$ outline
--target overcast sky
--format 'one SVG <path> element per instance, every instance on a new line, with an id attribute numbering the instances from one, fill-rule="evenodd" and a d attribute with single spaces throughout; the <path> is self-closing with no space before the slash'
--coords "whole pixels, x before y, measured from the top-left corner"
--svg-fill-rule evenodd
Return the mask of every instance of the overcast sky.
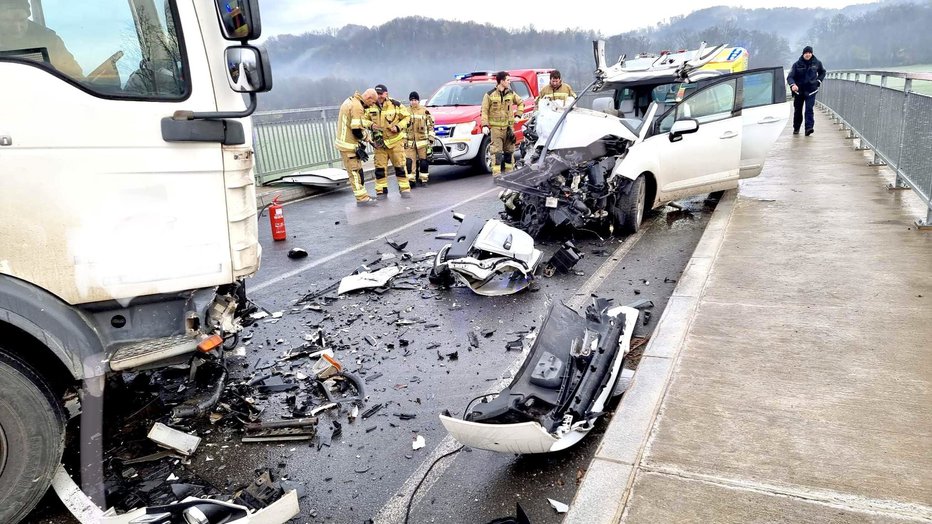
<path id="1" fill-rule="evenodd" d="M 623 2 L 619 0 L 587 0 L 565 4 L 567 8 L 550 7 L 561 3 L 491 0 L 390 2 L 385 0 L 270 0 L 262 3 L 263 37 L 286 33 L 296 34 L 350 24 L 377 26 L 395 18 L 416 15 L 434 18 L 486 23 L 509 28 L 519 28 L 532 24 L 539 30 L 560 30 L 569 28 L 594 29 L 608 36 L 635 29 L 651 26 L 672 16 L 683 15 L 699 9 L 720 5 L 749 8 L 772 7 L 819 7 L 838 8 L 854 4 L 870 3 L 876 0 L 783 0 L 778 6 L 774 1 L 760 0 L 731 1 L 727 0 L 680 0 Z"/>

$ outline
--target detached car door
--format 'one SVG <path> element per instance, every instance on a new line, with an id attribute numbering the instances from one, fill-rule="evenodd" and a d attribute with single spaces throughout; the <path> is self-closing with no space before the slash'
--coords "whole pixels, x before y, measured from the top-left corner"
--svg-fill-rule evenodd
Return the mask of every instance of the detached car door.
<path id="1" fill-rule="evenodd" d="M 737 75 L 728 75 L 715 79 L 694 91 L 659 118 L 652 135 L 645 141 L 655 141 L 654 146 L 658 156 L 659 173 L 656 173 L 658 185 L 666 200 L 673 200 L 698 193 L 735 187 L 737 183 L 741 153 L 743 121 L 737 101 L 738 81 Z M 671 133 L 672 125 L 679 120 L 692 120 L 698 123 L 698 128 L 686 134 Z"/>
<path id="2" fill-rule="evenodd" d="M 743 124 L 740 169 L 739 178 L 749 178 L 757 176 L 762 170 L 767 153 L 788 122 L 790 102 L 786 98 L 783 69 L 778 67 L 748 71 L 740 74 L 739 87 L 741 111 Z"/>

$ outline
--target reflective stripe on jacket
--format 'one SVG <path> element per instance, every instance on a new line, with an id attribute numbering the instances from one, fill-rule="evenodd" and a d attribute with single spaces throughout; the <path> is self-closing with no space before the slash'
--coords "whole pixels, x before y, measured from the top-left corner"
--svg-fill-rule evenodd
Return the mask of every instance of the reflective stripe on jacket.
<path id="1" fill-rule="evenodd" d="M 411 122 L 407 130 L 407 141 L 412 147 L 421 148 L 431 145 L 435 137 L 434 128 L 434 122 L 430 113 L 423 105 L 416 108 L 408 106 L 408 110 L 410 114 Z"/>
<path id="2" fill-rule="evenodd" d="M 406 129 L 409 125 L 410 119 L 407 108 L 398 101 L 394 99 L 388 98 L 381 105 L 375 104 L 366 110 L 366 116 L 371 124 L 377 124 L 380 128 L 385 146 L 389 148 L 403 141 L 406 135 Z M 398 126 L 397 133 L 391 130 L 391 126 Z"/>
<path id="3" fill-rule="evenodd" d="M 353 135 L 352 130 L 357 129 L 362 130 L 368 128 L 370 124 L 365 118 L 365 113 L 363 99 L 357 91 L 353 96 L 348 98 L 341 104 L 337 121 L 337 130 L 335 144 L 338 150 L 351 152 L 356 150 L 359 140 Z"/>
<path id="4" fill-rule="evenodd" d="M 508 89 L 500 91 L 496 88 L 486 93 L 483 98 L 481 113 L 481 120 L 482 126 L 499 127 L 505 127 L 513 125 L 518 117 L 522 116 L 524 111 L 524 103 L 520 96 L 512 90 Z"/>
<path id="5" fill-rule="evenodd" d="M 569 84 L 563 83 L 556 91 L 548 84 L 541 89 L 540 94 L 537 99 L 538 101 L 542 99 L 549 99 L 553 100 L 564 101 L 570 97 L 576 98 L 576 94 Z"/>

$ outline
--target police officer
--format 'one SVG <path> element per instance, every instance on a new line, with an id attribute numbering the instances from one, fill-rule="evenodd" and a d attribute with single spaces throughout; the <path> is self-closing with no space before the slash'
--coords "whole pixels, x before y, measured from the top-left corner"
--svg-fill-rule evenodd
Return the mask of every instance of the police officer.
<path id="1" fill-rule="evenodd" d="M 372 139 L 375 150 L 375 177 L 376 199 L 386 198 L 388 193 L 388 184 L 387 171 L 389 160 L 392 165 L 402 198 L 407 198 L 411 197 L 405 162 L 404 143 L 410 119 L 406 108 L 398 101 L 389 97 L 387 86 L 379 84 L 374 87 L 377 94 L 377 102 L 369 107 L 366 112 L 367 117 L 371 123 Z"/>
<path id="2" fill-rule="evenodd" d="M 349 182 L 355 196 L 357 206 L 376 206 L 376 201 L 372 199 L 365 188 L 362 165 L 368 158 L 365 141 L 365 133 L 371 123 L 365 116 L 365 108 L 375 105 L 378 95 L 374 89 L 368 89 L 361 95 L 357 92 L 340 106 L 335 144 L 341 155 L 341 159 L 349 177 Z"/>
<path id="3" fill-rule="evenodd" d="M 573 90 L 570 85 L 562 82 L 561 74 L 559 70 L 553 70 L 550 74 L 550 83 L 542 88 L 536 101 L 546 99 L 562 102 L 565 106 L 567 98 L 576 98 L 576 94 Z"/>
<path id="4" fill-rule="evenodd" d="M 501 71 L 495 74 L 497 86 L 484 95 L 481 108 L 481 121 L 483 133 L 490 136 L 490 142 L 491 152 L 494 156 L 494 163 L 492 167 L 492 175 L 497 176 L 501 171 L 504 162 L 504 172 L 511 172 L 514 168 L 514 153 L 516 142 L 513 126 L 523 114 L 524 106 L 522 97 L 510 89 L 510 80 L 507 72 Z"/>
<path id="5" fill-rule="evenodd" d="M 409 95 L 410 105 L 408 109 L 411 118 L 411 122 L 407 130 L 407 137 L 405 150 L 408 179 L 412 186 L 419 182 L 423 186 L 427 185 L 429 176 L 428 171 L 429 163 L 428 158 L 432 152 L 432 146 L 435 136 L 433 119 L 429 111 L 420 104 L 419 94 L 413 91 Z"/>

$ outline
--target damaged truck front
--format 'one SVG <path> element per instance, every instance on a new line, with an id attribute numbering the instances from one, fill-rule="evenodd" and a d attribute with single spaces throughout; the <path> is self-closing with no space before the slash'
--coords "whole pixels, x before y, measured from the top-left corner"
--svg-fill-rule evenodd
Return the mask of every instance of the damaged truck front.
<path id="1" fill-rule="evenodd" d="M 239 320 L 247 304 L 243 280 L 258 271 L 260 254 L 257 231 L 250 116 L 256 105 L 256 93 L 270 90 L 272 78 L 265 53 L 247 43 L 261 34 L 256 0 L 108 0 L 90 3 L 24 0 L 6 8 L 0 27 L 0 75 L 0 211 L 0 397 L 0 522 L 22 521 L 45 493 L 61 460 L 67 419 L 83 411 L 80 435 L 83 489 L 101 505 L 99 416 L 107 373 L 158 366 L 217 350 L 241 329 Z"/>
<path id="2" fill-rule="evenodd" d="M 760 174 L 766 153 L 787 123 L 788 111 L 781 68 L 746 70 L 747 51 L 722 45 L 708 50 L 704 44 L 699 49 L 626 61 L 624 55 L 610 68 L 605 63 L 603 42 L 595 42 L 596 78 L 581 94 L 591 91 L 610 95 L 593 100 L 593 109 L 578 108 L 575 100 L 565 107 L 561 103 L 543 102 L 525 134 L 536 142 L 522 168 L 496 178 L 496 184 L 505 188 L 501 194 L 505 217 L 536 238 L 547 228 L 600 228 L 627 234 L 638 231 L 646 212 L 675 200 L 737 187 L 739 180 Z"/>

